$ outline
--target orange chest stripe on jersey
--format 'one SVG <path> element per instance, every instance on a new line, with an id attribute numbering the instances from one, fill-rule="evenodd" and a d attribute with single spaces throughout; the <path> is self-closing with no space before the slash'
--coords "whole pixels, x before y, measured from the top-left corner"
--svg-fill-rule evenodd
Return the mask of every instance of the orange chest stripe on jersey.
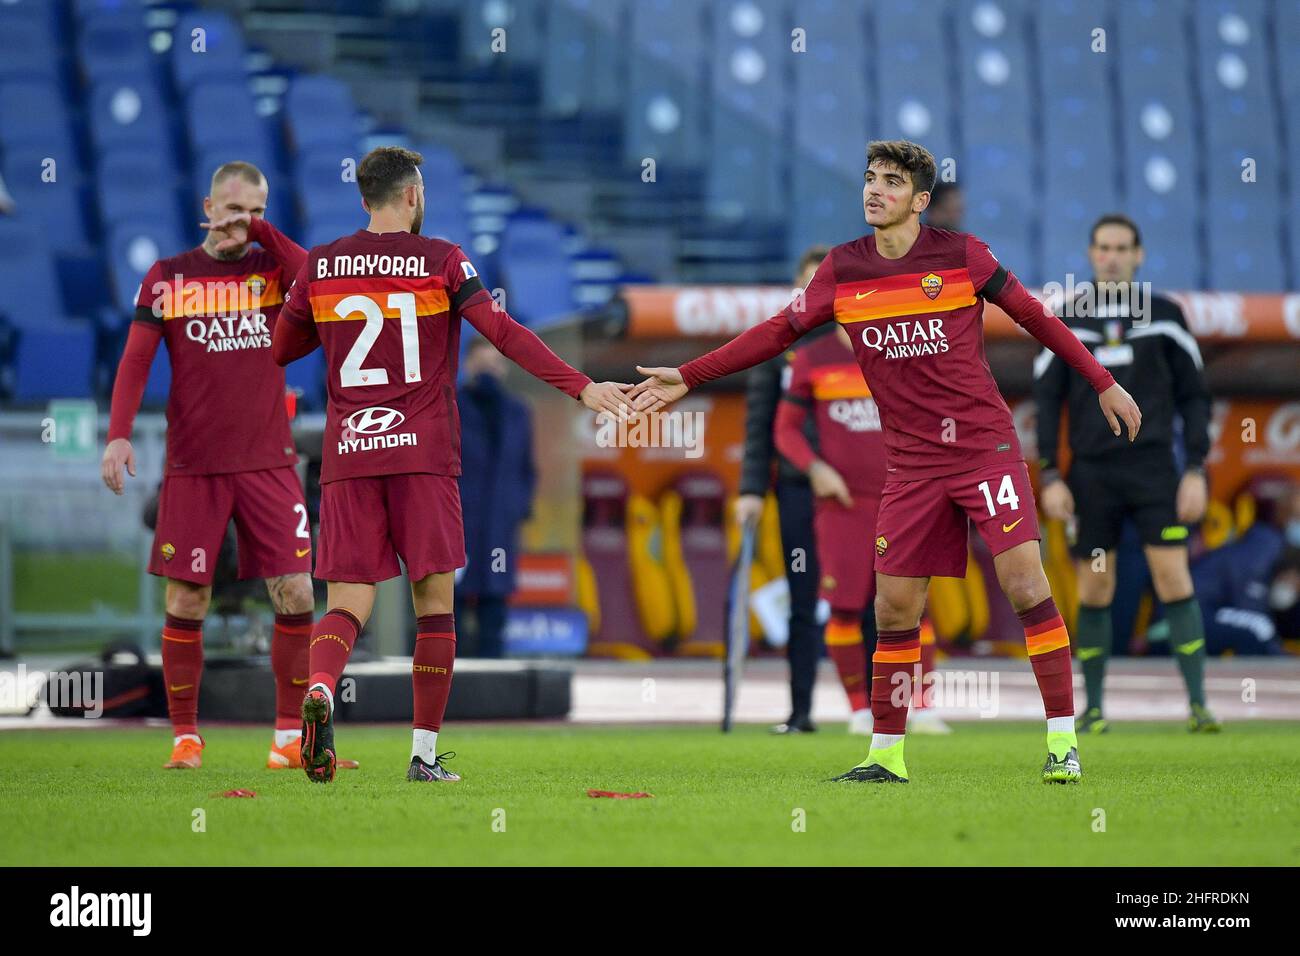
<path id="1" fill-rule="evenodd" d="M 946 312 L 974 305 L 976 298 L 973 283 L 966 268 L 924 272 L 837 284 L 833 309 L 836 321 L 845 324 L 921 314 Z"/>
<path id="2" fill-rule="evenodd" d="M 859 399 L 871 397 L 871 392 L 863 377 L 860 369 L 855 365 L 826 366 L 813 370 L 811 374 L 812 393 L 815 400 L 826 401 L 845 399 Z"/>
<path id="3" fill-rule="evenodd" d="M 358 309 L 353 309 L 345 314 L 339 314 L 339 306 L 344 300 L 359 293 L 341 293 L 312 294 L 310 298 L 314 318 L 317 323 L 344 321 L 362 321 L 366 319 L 365 313 Z M 428 288 L 414 291 L 417 316 L 431 316 L 447 312 L 449 308 L 449 297 L 443 288 Z M 388 304 L 388 293 L 367 296 L 380 310 L 385 318 L 400 318 L 400 308 Z"/>
<path id="4" fill-rule="evenodd" d="M 250 313 L 281 305 L 284 299 L 278 272 L 243 275 L 187 279 L 184 283 L 169 282 L 165 289 L 149 290 L 155 294 L 164 321 L 179 318 Z"/>

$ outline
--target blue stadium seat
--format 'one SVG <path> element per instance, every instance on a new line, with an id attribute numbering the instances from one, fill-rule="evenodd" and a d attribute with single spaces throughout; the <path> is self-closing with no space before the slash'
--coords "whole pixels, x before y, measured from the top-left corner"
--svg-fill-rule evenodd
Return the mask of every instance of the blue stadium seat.
<path id="1" fill-rule="evenodd" d="M 1208 276 L 1210 285 L 1214 288 L 1245 292 L 1288 292 L 1285 264 L 1280 253 L 1281 228 L 1276 216 L 1269 222 L 1246 221 L 1244 226 L 1238 224 L 1234 213 L 1230 211 L 1226 215 L 1231 217 L 1231 225 L 1217 218 L 1214 227 L 1208 231 Z"/>
<path id="2" fill-rule="evenodd" d="M 626 0 L 556 0 L 547 11 L 546 22 L 547 41 L 542 55 L 541 72 L 543 105 L 549 116 L 573 116 L 579 113 L 604 112 L 613 114 L 622 112 L 621 84 L 625 71 L 626 55 L 622 37 Z"/>
<path id="3" fill-rule="evenodd" d="M 114 304 L 123 315 L 134 315 L 136 298 L 141 282 L 150 267 L 159 259 L 174 256 L 188 247 L 180 235 L 148 218 L 142 218 L 136 221 L 115 224 L 108 235 L 108 261 Z"/>
<path id="4" fill-rule="evenodd" d="M 12 19 L 0 29 L 0 82 L 16 79 L 42 79 L 53 81 L 59 76 L 62 60 L 53 30 L 48 24 L 37 18 L 23 16 Z"/>
<path id="5" fill-rule="evenodd" d="M 243 145 L 269 154 L 266 132 L 256 112 L 252 95 L 245 80 L 225 78 L 196 81 L 186 96 L 185 113 L 189 128 L 189 142 L 194 154 L 201 154 L 217 146 Z"/>
<path id="6" fill-rule="evenodd" d="M 891 139 L 907 138 L 924 144 L 940 160 L 955 156 L 952 85 L 946 70 L 934 68 L 936 50 L 948 48 L 952 26 L 945 0 L 904 0 L 887 6 L 873 5 L 868 8 L 868 20 L 875 38 L 874 50 L 889 50 L 889 65 L 877 65 L 872 89 L 875 93 L 874 111 L 877 119 L 872 138 Z"/>
<path id="7" fill-rule="evenodd" d="M 639 164 L 646 158 L 654 158 L 659 166 L 698 167 L 705 159 L 704 119 L 706 108 L 704 92 L 697 81 L 707 57 L 702 0 L 644 0 L 631 7 L 632 47 L 628 52 L 628 95 L 624 113 L 624 156 L 629 163 Z"/>
<path id="8" fill-rule="evenodd" d="M 74 16 L 79 23 L 99 18 L 133 18 L 143 15 L 144 6 L 141 0 L 75 0 L 74 9 Z"/>
<path id="9" fill-rule="evenodd" d="M 172 233 L 181 234 L 189 231 L 181 228 L 177 174 L 166 155 L 150 149 L 118 148 L 105 154 L 96 172 L 96 190 L 100 207 L 100 216 L 106 230 L 110 230 L 119 223 L 147 218 L 155 221 Z M 195 210 L 192 218 L 198 221 L 199 213 Z"/>
<path id="10" fill-rule="evenodd" d="M 42 172 L 49 157 L 43 148 L 28 146 L 19 149 L 6 150 L 4 158 L 4 179 L 18 209 L 23 213 L 41 220 L 44 242 L 56 253 L 74 255 L 88 252 L 88 237 L 83 185 L 80 170 L 68 160 L 58 158 L 54 181 L 45 181 Z"/>
<path id="11" fill-rule="evenodd" d="M 300 244 L 309 249 L 332 242 L 337 239 L 349 235 L 366 226 L 368 219 L 358 203 L 356 214 L 351 216 L 343 216 L 336 214 L 332 217 L 319 217 L 306 220 L 304 233 Z M 422 234 L 431 235 L 426 228 Z"/>
<path id="12" fill-rule="evenodd" d="M 195 10 L 181 16 L 176 24 L 171 52 L 173 75 L 178 88 L 183 92 L 191 89 L 196 83 L 206 80 L 243 80 L 246 75 L 244 62 L 245 50 L 243 39 L 236 25 L 225 13 L 208 10 Z M 205 48 L 201 53 L 193 48 L 200 41 L 195 37 L 201 37 Z"/>
<path id="13" fill-rule="evenodd" d="M 321 144 L 299 155 L 295 183 L 300 213 L 303 219 L 360 217 L 363 213 L 360 204 L 360 195 L 354 175 L 350 181 L 344 181 L 344 160 L 352 160 L 352 172 L 362 156 L 355 143 L 327 145 Z"/>
<path id="14" fill-rule="evenodd" d="M 468 225 L 465 219 L 465 202 L 466 178 L 464 170 L 455 155 L 445 148 L 435 144 L 427 143 L 414 146 L 423 156 L 421 171 L 425 185 L 426 219 L 435 218 L 440 222 L 460 222 L 464 232 L 468 234 Z"/>
<path id="15" fill-rule="evenodd" d="M 788 60 L 790 39 L 782 14 L 783 5 L 775 0 L 764 0 L 760 3 L 713 0 L 711 7 L 714 31 L 714 54 L 710 59 L 712 89 L 708 196 L 713 214 L 732 220 L 747 218 L 773 219 L 783 216 L 787 207 L 783 176 L 786 104 L 785 65 Z"/>
<path id="16" fill-rule="evenodd" d="M 862 169 L 853 174 L 829 166 L 798 151 L 792 159 L 792 185 L 791 208 L 799 212 L 790 219 L 787 236 L 787 258 L 794 262 L 812 244 L 836 244 L 854 239 L 868 231 L 864 218 L 861 199 L 862 185 Z"/>
<path id="17" fill-rule="evenodd" d="M 169 137 L 166 107 L 153 79 L 147 76 L 105 79 L 94 85 L 90 95 L 89 120 L 92 141 L 99 151 L 125 146 L 146 148 L 168 156 L 172 155 Z"/>
<path id="18" fill-rule="evenodd" d="M 21 147 L 35 147 L 47 151 L 43 154 L 64 161 L 76 162 L 76 151 L 72 133 L 70 113 L 58 84 L 51 80 L 34 79 L 30 80 L 0 80 L 0 142 L 6 150 Z"/>
<path id="19" fill-rule="evenodd" d="M 1191 56 L 1186 43 L 1187 5 L 1185 0 L 1125 0 L 1122 15 L 1117 16 L 1113 29 L 1115 44 L 1119 52 L 1119 78 L 1122 86 L 1128 80 L 1148 90 L 1167 89 L 1186 92 L 1191 68 Z"/>
<path id="20" fill-rule="evenodd" d="M 865 165 L 865 145 L 871 138 L 872 119 L 867 83 L 844 83 L 844 76 L 865 77 L 869 75 L 863 5 L 846 5 L 827 0 L 814 0 L 800 7 L 799 26 L 807 31 L 807 52 L 794 57 L 794 86 L 790 100 L 797 105 L 793 112 L 794 129 L 793 146 L 816 163 L 860 181 Z"/>
<path id="21" fill-rule="evenodd" d="M 291 81 L 284 102 L 284 117 L 293 148 L 300 152 L 322 145 L 332 146 L 342 140 L 354 139 L 356 123 L 356 107 L 348 87 L 342 82 L 332 77 L 317 75 L 299 75 Z"/>
<path id="22" fill-rule="evenodd" d="M 1198 60 L 1197 74 L 1202 98 L 1207 145 L 1213 147 L 1231 145 L 1247 147 L 1259 162 L 1271 165 L 1279 154 L 1278 106 L 1274 98 L 1265 10 L 1263 3 L 1247 0 L 1204 0 L 1197 4 L 1194 20 Z"/>
<path id="23" fill-rule="evenodd" d="M 474 5 L 468 8 L 460 5 L 460 42 L 461 56 L 470 64 L 488 64 L 498 59 L 500 54 L 493 51 L 493 30 L 505 29 L 506 51 L 512 64 L 531 66 L 541 61 L 545 37 L 542 27 L 547 0 L 511 0 L 510 3 Z"/>
<path id="24" fill-rule="evenodd" d="M 104 80 L 120 80 L 148 75 L 153 68 L 155 56 L 150 48 L 148 34 L 141 12 L 137 10 L 114 15 L 101 14 L 81 23 L 77 43 L 78 62 L 82 73 L 89 83 Z"/>
<path id="25" fill-rule="evenodd" d="M 0 304 L 0 322 L 7 324 L 14 334 L 14 398 L 22 403 L 61 396 L 76 397 L 90 395 L 96 333 L 88 321 L 67 317 L 41 222 L 26 216 L 0 217 L 0 289 L 22 289 L 21 303 L 11 312 L 6 304 Z"/>
<path id="26" fill-rule="evenodd" d="M 563 248 L 564 231 L 551 221 L 535 218 L 515 218 L 508 223 L 502 235 L 499 261 L 507 286 L 507 310 L 520 321 L 532 326 L 539 326 L 573 312 L 575 306 L 568 257 Z"/>
<path id="27" fill-rule="evenodd" d="M 1068 95 L 1092 90 L 1104 91 L 1109 84 L 1114 59 L 1110 45 L 1110 32 L 1113 8 L 1109 0 L 1040 0 L 1035 11 L 1037 26 L 1035 36 L 1042 89 L 1049 95 Z M 1107 47 L 1104 53 L 1093 52 L 1094 31 L 1099 28 L 1106 30 Z"/>

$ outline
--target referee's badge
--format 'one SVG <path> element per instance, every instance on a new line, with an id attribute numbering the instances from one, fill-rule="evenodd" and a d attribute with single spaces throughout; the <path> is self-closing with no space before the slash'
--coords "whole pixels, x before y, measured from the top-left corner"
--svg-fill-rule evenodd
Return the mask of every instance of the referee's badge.
<path id="1" fill-rule="evenodd" d="M 1121 322 L 1112 320 L 1106 322 L 1106 339 L 1108 344 L 1112 345 L 1119 344 L 1123 339 L 1123 326 Z"/>

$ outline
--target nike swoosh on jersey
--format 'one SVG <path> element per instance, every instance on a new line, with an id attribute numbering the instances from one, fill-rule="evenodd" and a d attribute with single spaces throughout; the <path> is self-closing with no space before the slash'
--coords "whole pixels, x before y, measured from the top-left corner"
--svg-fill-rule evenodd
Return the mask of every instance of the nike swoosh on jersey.
<path id="1" fill-rule="evenodd" d="M 862 292 L 856 293 L 855 298 L 856 300 L 860 300 L 872 294 L 878 290 L 873 289 L 866 292 Z"/>
<path id="2" fill-rule="evenodd" d="M 296 557 L 300 558 L 307 555 L 311 551 L 310 547 L 305 549 L 299 550 L 295 550 Z"/>
<path id="3" fill-rule="evenodd" d="M 169 691 L 173 692 L 177 692 L 192 688 L 195 685 L 191 684 L 189 685 L 168 685 Z"/>
<path id="4" fill-rule="evenodd" d="M 1002 529 L 1003 533 L 1009 533 L 1015 529 L 1024 519 L 1023 515 L 1022 517 L 1009 525 L 1005 524 L 1002 525 Z"/>

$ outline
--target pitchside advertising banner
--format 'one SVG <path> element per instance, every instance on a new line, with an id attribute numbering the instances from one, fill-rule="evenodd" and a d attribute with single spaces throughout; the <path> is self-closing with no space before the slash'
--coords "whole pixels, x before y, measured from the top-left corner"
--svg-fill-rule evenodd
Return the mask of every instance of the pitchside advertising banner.
<path id="1" fill-rule="evenodd" d="M 619 293 L 628 310 L 627 335 L 632 338 L 731 337 L 783 310 L 797 291 L 785 286 L 627 286 Z M 1287 341 L 1300 342 L 1300 294 L 1276 295 L 1211 292 L 1166 292 L 1183 307 L 1191 332 L 1207 343 Z M 993 338 L 1028 336 L 999 307 L 987 302 L 984 315 L 986 336 Z M 1062 294 L 1068 297 L 1075 286 L 1067 285 L 1058 290 L 1030 290 L 1045 302 Z"/>

